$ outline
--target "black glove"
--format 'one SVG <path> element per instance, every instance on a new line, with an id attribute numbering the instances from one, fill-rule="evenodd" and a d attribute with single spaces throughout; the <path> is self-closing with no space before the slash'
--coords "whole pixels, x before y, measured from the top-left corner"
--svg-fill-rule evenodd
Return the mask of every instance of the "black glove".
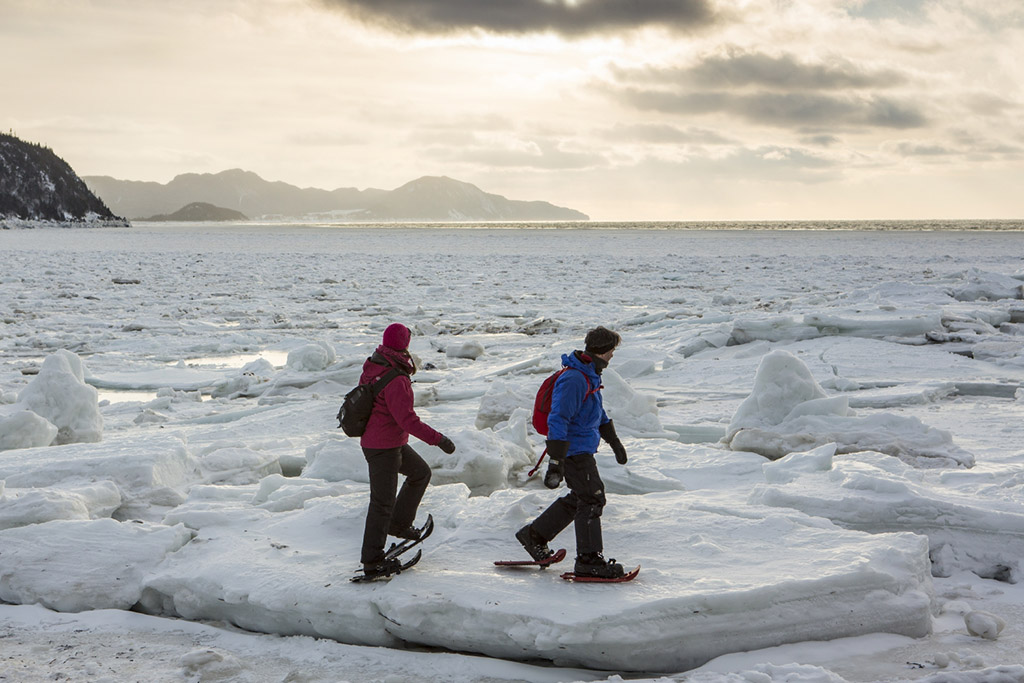
<path id="1" fill-rule="evenodd" d="M 548 451 L 549 463 L 548 468 L 544 478 L 544 483 L 547 488 L 554 489 L 559 487 L 564 477 L 564 463 L 568 450 L 568 441 L 560 440 L 549 440 L 546 442 Z"/>
<path id="2" fill-rule="evenodd" d="M 447 454 L 452 454 L 456 449 L 455 444 L 446 436 L 442 436 L 440 441 L 437 445 L 441 450 Z"/>
<path id="3" fill-rule="evenodd" d="M 600 425 L 599 430 L 600 435 L 611 447 L 617 462 L 621 465 L 627 464 L 627 454 L 625 449 L 617 435 L 614 426 L 613 421 L 610 420 L 606 423 Z"/>

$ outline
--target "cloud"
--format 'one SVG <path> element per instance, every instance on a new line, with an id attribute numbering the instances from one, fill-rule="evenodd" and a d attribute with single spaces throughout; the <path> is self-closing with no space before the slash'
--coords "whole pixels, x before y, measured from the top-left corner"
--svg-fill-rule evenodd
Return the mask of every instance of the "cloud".
<path id="1" fill-rule="evenodd" d="M 829 134 L 819 134 L 807 136 L 803 140 L 804 144 L 822 147 L 830 147 L 841 142 L 839 137 Z"/>
<path id="2" fill-rule="evenodd" d="M 623 142 L 634 142 L 660 144 L 720 145 L 733 143 L 734 141 L 712 130 L 691 126 L 683 128 L 667 124 L 619 124 L 614 125 L 602 135 L 608 139 Z"/>
<path id="3" fill-rule="evenodd" d="M 805 185 L 809 185 L 836 180 L 842 176 L 845 166 L 839 161 L 810 153 L 799 148 L 769 145 L 756 147 L 738 147 L 721 156 L 700 156 L 674 161 L 649 158 L 640 163 L 639 167 L 673 176 L 683 174 L 690 178 L 700 178 L 705 180 L 756 181 L 782 184 L 791 182 Z"/>
<path id="4" fill-rule="evenodd" d="M 925 15 L 925 0 L 862 0 L 851 4 L 846 11 L 852 16 L 874 20 L 889 19 L 896 19 L 904 21 L 920 21 Z"/>
<path id="5" fill-rule="evenodd" d="M 351 133 L 344 133 L 309 131 L 301 131 L 288 134 L 284 139 L 286 143 L 301 146 L 324 147 L 344 147 L 357 146 L 366 141 L 359 136 Z"/>
<path id="6" fill-rule="evenodd" d="M 966 131 L 953 131 L 949 136 L 950 140 L 956 143 L 960 149 L 973 158 L 984 159 L 995 159 L 1000 158 L 1008 160 L 1018 160 L 1024 157 L 1024 135 L 1017 135 L 1019 142 L 995 140 L 991 138 L 986 134 L 979 134 Z"/>
<path id="7" fill-rule="evenodd" d="M 702 26 L 713 22 L 716 17 L 710 0 L 408 0 L 320 0 L 323 4 L 340 9 L 368 23 L 380 25 L 401 32 L 439 34 L 476 30 L 502 34 L 520 34 L 550 32 L 571 36 L 618 31 L 653 26 L 684 29 Z"/>
<path id="8" fill-rule="evenodd" d="M 979 162 L 990 161 L 1016 161 L 1024 156 L 1024 150 L 1019 146 L 996 141 L 964 132 L 949 132 L 945 139 L 905 140 L 897 140 L 889 141 L 882 145 L 882 150 L 897 157 L 908 158 L 940 158 L 960 157 Z"/>
<path id="9" fill-rule="evenodd" d="M 454 147 L 448 146 L 434 147 L 427 151 L 427 155 L 448 162 L 467 163 L 492 167 L 533 169 L 542 170 L 564 170 L 602 167 L 607 165 L 607 160 L 601 154 L 593 152 L 580 152 L 564 149 L 559 143 L 548 140 L 538 140 L 515 145 L 502 144 Z"/>
<path id="10" fill-rule="evenodd" d="M 612 66 L 610 73 L 612 82 L 603 86 L 606 94 L 639 110 L 659 112 L 673 116 L 727 114 L 756 124 L 783 127 L 857 126 L 900 129 L 922 127 L 929 122 L 920 103 L 883 92 L 905 84 L 909 79 L 897 70 L 864 67 L 848 60 L 836 58 L 814 61 L 798 58 L 791 54 L 776 55 L 727 49 L 725 54 L 707 57 L 693 64 L 681 66 L 626 68 Z"/>
<path id="11" fill-rule="evenodd" d="M 23 127 L 27 130 L 39 130 L 49 134 L 59 131 L 89 137 L 107 137 L 118 138 L 127 134 L 156 137 L 165 135 L 176 130 L 175 125 L 145 122 L 114 114 L 102 114 L 93 116 L 65 115 L 48 116 L 22 120 L 14 120 L 15 127 Z"/>
<path id="12" fill-rule="evenodd" d="M 861 68 L 846 60 L 838 59 L 825 63 L 802 62 L 791 55 L 772 56 L 761 53 L 743 53 L 709 58 L 684 72 L 688 80 L 698 85 L 720 87 L 759 86 L 782 90 L 812 90 L 884 88 L 902 84 L 906 79 L 897 72 L 888 69 L 872 70 Z"/>
<path id="13" fill-rule="evenodd" d="M 996 116 L 1011 115 L 1016 116 L 1022 108 L 1020 103 L 1014 101 L 993 93 L 977 92 L 964 95 L 962 101 L 965 107 L 973 113 L 982 116 Z"/>
<path id="14" fill-rule="evenodd" d="M 624 89 L 621 93 L 626 101 L 636 108 L 677 115 L 724 113 L 733 115 L 753 123 L 782 127 L 816 126 L 824 124 L 866 126 L 903 129 L 925 126 L 927 117 L 913 104 L 899 101 L 889 97 L 803 93 L 769 93 L 738 94 L 727 92 L 671 92 L 660 90 Z"/>
<path id="15" fill-rule="evenodd" d="M 515 122 L 509 118 L 500 114 L 471 115 L 430 122 L 418 122 L 415 128 L 405 138 L 409 144 L 427 147 L 438 145 L 465 146 L 473 147 L 478 145 L 489 135 L 512 136 L 516 127 Z"/>
<path id="16" fill-rule="evenodd" d="M 884 147 L 891 148 L 897 155 L 910 157 L 917 156 L 949 156 L 957 153 L 957 150 L 942 144 L 914 141 L 900 141 Z"/>
<path id="17" fill-rule="evenodd" d="M 774 55 L 730 49 L 726 55 L 712 55 L 692 65 L 669 67 L 612 68 L 612 76 L 620 82 L 632 82 L 656 83 L 678 87 L 692 87 L 717 89 L 757 88 L 781 91 L 792 91 L 852 89 L 884 89 L 904 84 L 907 80 L 904 75 L 891 69 L 871 69 L 862 67 L 848 60 L 836 58 L 817 62 L 801 60 L 790 54 Z"/>
<path id="18" fill-rule="evenodd" d="M 955 3 L 944 4 L 925 0 L 859 0 L 849 4 L 845 11 L 852 17 L 867 19 L 874 21 L 891 20 L 910 25 L 920 25 L 929 17 L 929 13 L 948 11 L 954 9 L 962 14 L 965 19 L 988 31 L 997 31 L 1024 26 L 1024 10 L 1018 0 L 959 0 Z"/>

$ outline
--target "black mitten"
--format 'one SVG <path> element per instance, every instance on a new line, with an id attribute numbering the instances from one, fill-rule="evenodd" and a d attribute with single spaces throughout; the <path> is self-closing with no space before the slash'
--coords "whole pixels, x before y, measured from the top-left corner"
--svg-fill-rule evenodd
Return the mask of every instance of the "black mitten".
<path id="1" fill-rule="evenodd" d="M 627 454 L 625 449 L 617 435 L 614 426 L 613 421 L 610 420 L 606 423 L 602 424 L 599 428 L 599 434 L 611 447 L 617 462 L 621 465 L 627 464 Z"/>
<path id="2" fill-rule="evenodd" d="M 627 462 L 627 454 L 625 449 L 620 440 L 616 439 L 614 441 L 608 442 L 615 456 L 617 462 L 621 465 L 625 465 Z"/>
<path id="3" fill-rule="evenodd" d="M 559 487 L 564 478 L 564 463 L 567 456 L 568 448 L 568 441 L 560 440 L 549 440 L 546 442 L 548 451 L 549 463 L 548 468 L 544 478 L 544 483 L 547 488 L 554 489 Z"/>

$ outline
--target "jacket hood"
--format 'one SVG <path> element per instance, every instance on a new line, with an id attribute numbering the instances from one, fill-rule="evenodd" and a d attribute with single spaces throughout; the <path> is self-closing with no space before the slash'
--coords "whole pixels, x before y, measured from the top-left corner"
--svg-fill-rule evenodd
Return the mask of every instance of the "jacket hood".
<path id="1" fill-rule="evenodd" d="M 574 351 L 572 354 L 562 354 L 562 362 L 563 366 L 571 367 L 581 371 L 588 377 L 593 387 L 598 387 L 601 383 L 601 378 L 598 373 L 595 364 L 590 360 L 584 360 L 584 358 L 589 359 L 589 356 L 580 351 Z"/>
<path id="2" fill-rule="evenodd" d="M 415 374 L 416 368 L 412 359 L 406 352 L 398 351 L 381 344 L 376 350 L 363 364 L 363 372 L 371 377 L 383 374 L 393 367 L 409 375 Z"/>

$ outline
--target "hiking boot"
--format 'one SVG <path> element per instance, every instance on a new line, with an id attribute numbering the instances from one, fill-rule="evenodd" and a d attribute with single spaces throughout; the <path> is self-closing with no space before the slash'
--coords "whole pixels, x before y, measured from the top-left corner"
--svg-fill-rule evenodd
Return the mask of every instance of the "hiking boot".
<path id="1" fill-rule="evenodd" d="M 419 540 L 422 530 L 411 525 L 400 531 L 391 531 L 389 535 L 406 540 Z"/>
<path id="2" fill-rule="evenodd" d="M 515 537 L 523 546 L 532 558 L 536 561 L 541 561 L 547 559 L 555 553 L 548 546 L 546 541 L 533 530 L 532 525 L 528 524 L 515 533 Z"/>
<path id="3" fill-rule="evenodd" d="M 363 573 L 368 578 L 386 577 L 397 573 L 401 570 L 402 564 L 399 559 L 395 558 L 388 560 L 383 560 L 376 562 L 363 563 Z"/>
<path id="4" fill-rule="evenodd" d="M 613 559 L 607 560 L 599 553 L 588 553 L 588 554 L 577 556 L 574 569 L 574 573 L 579 576 L 586 576 L 607 579 L 621 578 L 625 573 L 623 567 Z"/>

